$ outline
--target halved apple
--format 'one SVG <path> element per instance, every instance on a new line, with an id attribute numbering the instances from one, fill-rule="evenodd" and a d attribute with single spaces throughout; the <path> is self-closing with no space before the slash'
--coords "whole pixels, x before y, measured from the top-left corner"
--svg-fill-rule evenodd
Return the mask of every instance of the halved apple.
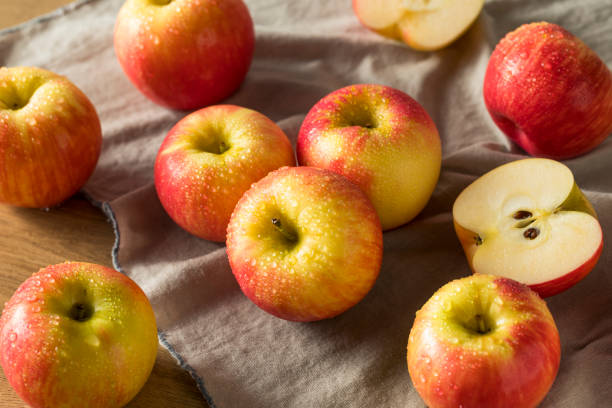
<path id="1" fill-rule="evenodd" d="M 465 32 L 478 16 L 484 4 L 484 0 L 353 0 L 353 8 L 360 21 L 368 28 L 385 36 L 402 40 L 413 49 L 428 51 L 440 49 L 448 45 Z"/>
<path id="2" fill-rule="evenodd" d="M 485 174 L 463 190 L 454 203 L 453 214 L 455 229 L 472 270 L 476 273 L 497 275 L 513 279 L 528 285 L 543 297 L 554 295 L 574 285 L 588 274 L 596 264 L 602 251 L 603 241 L 602 231 L 594 209 L 575 183 L 572 172 L 564 164 L 548 159 L 526 159 L 505 164 Z"/>

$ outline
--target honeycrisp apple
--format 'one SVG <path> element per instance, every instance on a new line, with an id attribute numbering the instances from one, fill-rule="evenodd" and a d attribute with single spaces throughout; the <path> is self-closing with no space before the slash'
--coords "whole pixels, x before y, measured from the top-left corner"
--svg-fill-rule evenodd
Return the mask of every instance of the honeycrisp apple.
<path id="1" fill-rule="evenodd" d="M 543 300 L 526 286 L 510 279 L 479 274 L 450 282 L 438 290 L 418 312 L 409 336 L 407 351 L 408 370 L 415 388 L 430 408 L 483 407 L 510 408 L 534 408 L 545 396 L 553 383 L 559 368 L 560 358 L 560 339 L 554 320 Z"/>
<path id="2" fill-rule="evenodd" d="M 78 191 L 85 183 L 95 168 L 100 153 L 102 138 L 100 122 L 94 107 L 86 96 L 66 78 L 46 70 L 33 67 L 1 67 L 0 72 L 0 202 L 25 207 L 43 208 L 57 205 Z"/>
<path id="3" fill-rule="evenodd" d="M 159 149 L 154 168 L 155 185 L 160 200 L 166 211 L 175 222 L 190 233 L 202 238 L 220 242 L 225 241 L 227 225 L 234 207 L 242 195 L 252 184 L 279 167 L 295 165 L 295 158 L 291 144 L 284 132 L 272 121 L 256 111 L 232 105 L 215 105 L 197 111 L 185 117 L 172 128 Z"/>
<path id="4" fill-rule="evenodd" d="M 484 82 L 484 98 L 486 106 L 494 121 L 505 134 L 531 155 L 559 159 L 565 159 L 582 154 L 596 147 L 612 132 L 612 73 L 598 55 L 579 39 L 558 25 L 542 22 L 524 25 L 504 37 L 496 47 L 489 61 Z"/>
<path id="5" fill-rule="evenodd" d="M 460 36 L 469 28 L 479 15 L 485 0 L 353 0 L 353 9 L 363 25 L 380 34 L 385 36 L 402 40 L 412 48 L 425 51 L 438 50 L 448 45 Z"/>
<path id="6" fill-rule="evenodd" d="M 308 167 L 286 167 L 270 173 L 246 192 L 237 205 L 228 226 L 227 251 L 232 271 L 245 295 L 262 309 L 280 318 L 296 321 L 311 321 L 334 317 L 358 303 L 370 290 L 378 276 L 382 257 L 382 231 L 374 208 L 363 192 L 346 178 L 330 171 Z"/>
<path id="7" fill-rule="evenodd" d="M 155 319 L 150 303 L 140 288 L 126 276 L 109 268 L 93 264 L 73 262 L 45 267 L 23 283 L 5 306 L 0 322 L 0 361 L 6 377 L 19 396 L 32 408 L 60 407 L 65 408 L 116 408 L 124 406 L 135 396 L 147 380 L 155 361 L 157 349 L 157 333 Z"/>
<path id="8" fill-rule="evenodd" d="M 593 208 L 576 184 L 570 169 L 561 163 L 548 159 L 525 159 L 503 165 L 483 175 L 466 188 L 457 198 L 453 207 L 453 216 L 456 231 L 473 272 L 504 276 L 524 283 L 544 297 L 556 294 L 572 286 L 585 277 L 596 264 L 602 251 L 603 239 L 602 231 Z"/>
<path id="9" fill-rule="evenodd" d="M 441 161 L 440 139 L 435 125 L 421 105 L 405 93 L 387 86 L 362 84 L 344 87 L 326 96 L 313 106 L 302 124 L 297 140 L 297 156 L 300 164 L 328 169 L 343 175 L 360 186 L 371 200 L 378 213 L 384 230 L 399 226 L 411 220 L 424 208 L 434 189 L 439 176 Z"/>
<path id="10" fill-rule="evenodd" d="M 195 109 L 218 102 L 232 94 L 240 86 L 250 66 L 254 48 L 254 27 L 248 9 L 242 0 L 127 0 L 119 12 L 116 22 L 114 36 L 115 51 L 123 70 L 136 87 L 146 96 L 158 104 L 177 109 Z"/>

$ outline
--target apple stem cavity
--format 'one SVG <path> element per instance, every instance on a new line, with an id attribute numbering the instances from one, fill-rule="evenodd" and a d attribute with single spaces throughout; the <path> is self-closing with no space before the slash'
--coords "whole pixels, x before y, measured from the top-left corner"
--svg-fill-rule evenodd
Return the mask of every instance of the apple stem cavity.
<path id="1" fill-rule="evenodd" d="M 283 227 L 282 223 L 281 223 L 280 219 L 276 218 L 272 218 L 272 223 L 276 228 L 288 241 L 293 242 L 297 242 L 297 235 L 293 232 Z"/>
<path id="2" fill-rule="evenodd" d="M 90 305 L 82 303 L 75 303 L 72 307 L 69 312 L 69 316 L 74 320 L 79 322 L 83 322 L 88 320 L 93 314 L 93 309 Z"/>

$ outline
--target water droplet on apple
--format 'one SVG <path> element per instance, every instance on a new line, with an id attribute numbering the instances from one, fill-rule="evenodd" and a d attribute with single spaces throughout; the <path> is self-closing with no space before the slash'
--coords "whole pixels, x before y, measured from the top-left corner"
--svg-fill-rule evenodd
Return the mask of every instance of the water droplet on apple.
<path id="1" fill-rule="evenodd" d="M 9 335 L 9 341 L 11 342 L 15 342 L 17 339 L 17 334 L 13 332 Z"/>

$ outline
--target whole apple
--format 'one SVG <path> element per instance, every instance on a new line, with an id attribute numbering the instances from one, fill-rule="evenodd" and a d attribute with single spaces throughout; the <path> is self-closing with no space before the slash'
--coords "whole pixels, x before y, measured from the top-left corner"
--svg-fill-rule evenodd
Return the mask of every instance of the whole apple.
<path id="1" fill-rule="evenodd" d="M 254 26 L 247 7 L 242 0 L 127 0 L 118 14 L 114 34 L 114 46 L 117 57 L 125 73 L 136 87 L 146 96 L 158 104 L 175 109 L 195 109 L 221 101 L 235 92 L 245 78 L 251 62 L 254 48 Z"/>
<path id="2" fill-rule="evenodd" d="M 477 179 L 460 193 L 453 206 L 453 217 L 456 232 L 465 252 L 470 266 L 474 272 L 502 276 L 527 284 L 542 297 L 552 296 L 571 287 L 584 278 L 595 266 L 602 252 L 603 244 L 603 234 L 594 209 L 576 184 L 571 170 L 562 163 L 549 159 L 533 158 L 511 162 L 496 168 Z"/>
<path id="3" fill-rule="evenodd" d="M 463 34 L 477 18 L 484 4 L 484 0 L 353 0 L 352 2 L 355 13 L 363 25 L 380 34 L 388 37 L 401 40 L 415 50 L 431 51 L 443 48 L 451 43 Z"/>
<path id="4" fill-rule="evenodd" d="M 529 408 L 537 406 L 545 396 L 554 382 L 560 363 L 560 339 L 554 320 L 543 300 L 526 286 L 510 279 L 478 274 L 450 282 L 438 290 L 418 312 L 409 336 L 407 351 L 408 370 L 414 386 L 429 408 L 481 407 L 512 408 Z"/>
<path id="5" fill-rule="evenodd" d="M 67 408 L 119 408 L 128 403 L 140 390 L 149 376 L 155 361 L 158 343 L 155 317 L 148 299 L 139 287 L 126 276 L 112 269 L 89 263 L 68 262 L 44 268 L 23 282 L 6 305 L 0 319 L 0 361 L 6 377 L 19 396 L 32 408 L 62 407 Z"/>
<path id="6" fill-rule="evenodd" d="M 237 204 L 228 227 L 227 251 L 232 271 L 245 295 L 263 310 L 283 319 L 295 321 L 313 321 L 334 317 L 355 305 L 368 293 L 378 276 L 382 257 L 382 233 L 378 217 L 370 201 L 357 186 L 341 175 L 325 170 L 308 167 L 287 167 L 272 172 L 247 191 Z"/>
<path id="7" fill-rule="evenodd" d="M 370 199 L 375 207 L 384 230 L 392 229 L 410 221 L 424 208 L 432 193 L 439 177 L 441 162 L 441 143 L 436 126 L 421 105 L 405 93 L 387 86 L 362 84 L 344 87 L 326 96 L 312 107 L 302 125 L 297 140 L 297 156 L 300 164 L 328 169 L 343 175 L 360 186 Z"/>
<path id="8" fill-rule="evenodd" d="M 66 78 L 46 70 L 33 67 L 1 67 L 0 72 L 0 202 L 22 207 L 45 208 L 59 204 L 77 192 L 86 182 L 95 168 L 101 150 L 102 138 L 100 122 L 94 106 L 78 88 Z"/>
<path id="9" fill-rule="evenodd" d="M 277 125 L 265 116 L 253 110 L 231 105 L 215 105 L 197 111 L 185 117 L 172 128 L 160 147 L 155 164 L 154 172 L 155 184 L 159 199 L 169 216 L 184 229 L 192 234 L 204 239 L 221 242 L 225 241 L 227 225 L 234 207 L 242 195 L 252 184 L 279 167 L 295 165 L 295 156 L 289 139 Z"/>
<path id="10" fill-rule="evenodd" d="M 493 120 L 508 137 L 531 155 L 559 159 L 566 159 L 586 153 L 601 143 L 612 131 L 612 73 L 598 55 L 579 39 L 558 25 L 541 22 L 523 25 L 504 37 L 496 47 L 489 61 L 484 82 L 484 98 L 486 106 Z"/>

